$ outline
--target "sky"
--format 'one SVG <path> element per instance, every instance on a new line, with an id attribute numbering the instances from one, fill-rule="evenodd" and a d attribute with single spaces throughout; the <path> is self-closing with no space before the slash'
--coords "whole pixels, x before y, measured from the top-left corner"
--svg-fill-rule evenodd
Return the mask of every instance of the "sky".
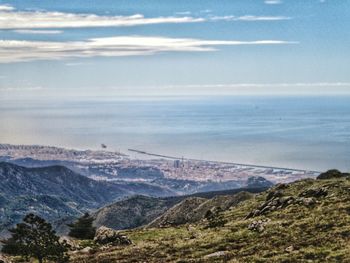
<path id="1" fill-rule="evenodd" d="M 350 94 L 350 1 L 344 0 L 181 0 L 174 1 L 162 0 L 101 0 L 97 1 L 79 0 L 46 1 L 18 0 L 0 0 L 0 99 L 49 97 L 56 98 L 90 97 L 157 96 L 205 95 L 286 94 L 319 95 Z"/>

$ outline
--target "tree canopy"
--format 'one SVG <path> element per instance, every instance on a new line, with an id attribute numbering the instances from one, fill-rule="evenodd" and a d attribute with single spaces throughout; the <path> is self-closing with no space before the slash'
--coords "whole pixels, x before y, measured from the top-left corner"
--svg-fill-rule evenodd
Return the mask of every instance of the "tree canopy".
<path id="1" fill-rule="evenodd" d="M 40 217 L 33 214 L 29 214 L 24 217 L 23 222 L 16 225 L 16 227 L 9 230 L 12 235 L 9 239 L 3 241 L 4 244 L 1 252 L 12 255 L 19 255 L 25 257 L 27 260 L 32 257 L 37 258 L 40 263 L 47 259 L 60 263 L 64 262 L 68 262 L 68 254 L 67 256 L 68 244 L 60 242 L 58 237 L 50 224 Z"/>
<path id="2" fill-rule="evenodd" d="M 72 224 L 69 224 L 70 229 L 69 236 L 72 237 L 80 239 L 93 239 L 95 235 L 96 229 L 93 225 L 93 218 L 87 213 L 85 213 L 85 214 Z"/>

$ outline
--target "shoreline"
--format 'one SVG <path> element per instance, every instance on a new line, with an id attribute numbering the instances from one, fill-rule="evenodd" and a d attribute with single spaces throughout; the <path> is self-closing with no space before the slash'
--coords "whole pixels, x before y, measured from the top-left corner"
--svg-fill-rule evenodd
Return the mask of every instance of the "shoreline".
<path id="1" fill-rule="evenodd" d="M 213 163 L 226 164 L 235 165 L 254 168 L 274 169 L 279 170 L 292 171 L 310 173 L 322 173 L 319 171 L 310 170 L 291 168 L 273 166 L 259 165 L 250 164 L 246 164 L 231 162 L 219 161 L 215 161 L 200 159 L 181 157 L 180 157 L 165 155 L 155 153 L 151 153 L 146 151 L 135 149 L 128 149 L 128 151 L 133 152 L 139 154 L 151 156 L 164 158 L 174 160 L 182 160 L 193 161 L 206 162 Z"/>
<path id="2" fill-rule="evenodd" d="M 176 160 L 182 160 L 196 162 L 202 162 L 214 164 L 222 164 L 233 165 L 250 168 L 254 168 L 269 169 L 285 171 L 298 172 L 305 173 L 320 174 L 320 171 L 313 170 L 284 167 L 275 166 L 261 165 L 241 163 L 226 161 L 218 161 L 202 159 L 191 158 L 167 155 L 157 153 L 153 153 L 142 150 L 129 148 L 128 147 L 127 151 L 142 155 L 157 157 L 161 159 Z M 74 155 L 70 157 L 78 157 L 74 154 L 78 153 L 85 153 L 85 154 L 89 152 L 94 153 L 98 153 L 106 155 L 107 159 L 113 159 L 113 156 L 116 155 L 122 158 L 128 158 L 135 161 L 143 161 L 146 159 L 138 158 L 134 158 L 126 153 L 118 151 L 110 151 L 107 149 L 94 150 L 90 149 L 77 149 L 61 147 L 44 145 L 39 145 L 35 144 L 31 145 L 21 144 L 16 144 L 0 143 L 0 150 L 3 149 L 10 148 L 18 150 L 28 150 L 29 148 L 44 149 L 46 148 L 52 151 L 65 151 L 71 153 L 65 157 L 67 158 L 70 154 Z M 47 155 L 52 155 L 54 153 L 50 152 L 51 153 Z M 48 159 L 44 158 L 47 160 L 51 160 L 53 159 Z M 2 157 L 6 156 L 0 155 Z"/>

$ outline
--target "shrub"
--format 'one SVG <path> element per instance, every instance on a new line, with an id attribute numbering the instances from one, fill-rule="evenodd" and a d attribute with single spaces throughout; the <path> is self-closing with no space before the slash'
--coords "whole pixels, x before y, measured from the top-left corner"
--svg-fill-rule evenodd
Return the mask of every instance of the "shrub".
<path id="1" fill-rule="evenodd" d="M 93 239 L 95 235 L 96 229 L 93 225 L 93 218 L 87 213 L 86 213 L 74 223 L 68 225 L 70 228 L 69 236 L 72 237 L 79 239 Z"/>
<path id="2" fill-rule="evenodd" d="M 225 220 L 224 218 L 222 209 L 219 207 L 218 207 L 213 210 L 208 210 L 205 216 L 208 222 L 207 226 L 208 228 L 223 227 L 227 222 L 226 218 Z"/>

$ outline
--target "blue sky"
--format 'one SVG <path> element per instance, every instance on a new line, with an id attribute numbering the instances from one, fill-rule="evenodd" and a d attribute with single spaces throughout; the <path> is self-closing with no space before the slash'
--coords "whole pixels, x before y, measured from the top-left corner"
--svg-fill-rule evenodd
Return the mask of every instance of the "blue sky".
<path id="1" fill-rule="evenodd" d="M 83 1 L 70 0 L 60 1 L 23 1 L 0 1 L 0 96 L 4 98 L 22 96 L 35 98 L 42 96 L 66 97 L 85 96 L 137 96 L 259 94 L 350 94 L 350 0 L 277 0 L 177 1 L 152 0 L 142 1 L 117 1 L 113 0 Z"/>

